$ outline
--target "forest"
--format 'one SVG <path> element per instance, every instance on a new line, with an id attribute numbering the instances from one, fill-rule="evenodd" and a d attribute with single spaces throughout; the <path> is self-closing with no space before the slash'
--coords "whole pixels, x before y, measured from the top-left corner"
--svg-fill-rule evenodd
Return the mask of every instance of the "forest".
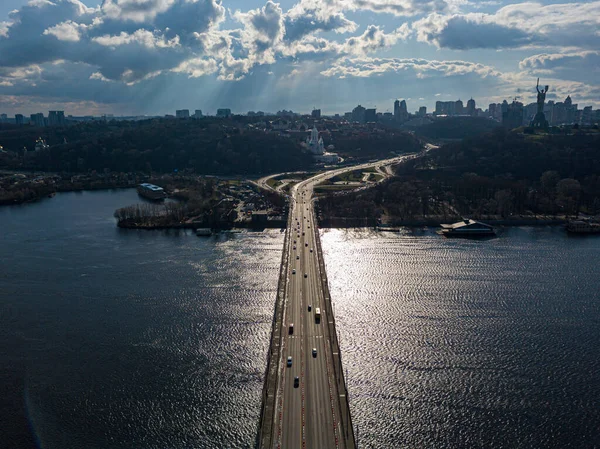
<path id="1" fill-rule="evenodd" d="M 438 118 L 432 123 L 414 128 L 416 134 L 424 138 L 437 140 L 440 139 L 461 139 L 473 137 L 490 132 L 501 125 L 499 122 L 487 118 L 477 117 L 460 116 L 456 117 Z"/>
<path id="2" fill-rule="evenodd" d="M 83 173 L 93 170 L 105 172 L 146 172 L 167 173 L 175 170 L 192 172 L 198 174 L 227 175 L 247 175 L 306 169 L 312 164 L 311 156 L 303 152 L 297 142 L 269 133 L 243 129 L 226 122 L 213 119 L 199 120 L 183 120 L 154 119 L 141 121 L 86 122 L 63 128 L 46 128 L 3 126 L 0 130 L 0 141 L 6 152 L 0 155 L 0 168 L 57 172 Z M 27 147 L 31 151 L 37 137 L 43 137 L 52 148 L 44 151 L 23 153 L 22 148 Z"/>
<path id="3" fill-rule="evenodd" d="M 366 214 L 387 214 L 397 221 L 408 220 L 435 215 L 460 215 L 478 218 L 508 218 L 518 215 L 532 216 L 536 214 L 570 216 L 581 212 L 593 215 L 600 214 L 600 134 L 548 135 L 525 135 L 498 128 L 487 134 L 447 145 L 430 152 L 426 156 L 398 166 L 394 177 L 372 189 L 319 200 L 321 212 L 324 217 L 362 217 Z"/>

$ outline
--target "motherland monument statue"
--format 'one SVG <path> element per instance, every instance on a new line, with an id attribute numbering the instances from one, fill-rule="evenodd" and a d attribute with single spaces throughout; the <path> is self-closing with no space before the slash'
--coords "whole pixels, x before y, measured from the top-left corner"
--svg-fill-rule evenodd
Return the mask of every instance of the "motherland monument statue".
<path id="1" fill-rule="evenodd" d="M 531 127 L 544 128 L 548 128 L 549 124 L 545 117 L 544 110 L 544 104 L 545 100 L 549 87 L 547 84 L 544 89 L 540 90 L 539 87 L 539 79 L 538 77 L 536 86 L 537 94 L 537 110 L 536 114 L 534 118 L 530 124 Z"/>

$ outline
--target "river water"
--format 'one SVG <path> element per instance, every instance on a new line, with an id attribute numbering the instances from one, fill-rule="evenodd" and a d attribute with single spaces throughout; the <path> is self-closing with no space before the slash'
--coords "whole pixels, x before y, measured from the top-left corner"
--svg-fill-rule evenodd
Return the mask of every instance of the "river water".
<path id="1" fill-rule="evenodd" d="M 511 228 L 492 240 L 479 241 L 441 238 L 431 231 L 404 232 L 399 234 L 338 230 L 322 231 L 322 240 L 348 387 L 354 425 L 358 427 L 359 448 L 600 448 L 600 239 L 593 236 L 572 238 L 558 228 Z"/>
<path id="2" fill-rule="evenodd" d="M 61 449 L 100 448 L 252 448 L 255 439 L 283 238 L 279 230 L 199 238 L 188 232 L 118 230 L 111 215 L 116 208 L 141 201 L 133 189 L 61 194 L 38 203 L 0 209 L 0 447 Z M 600 439 L 600 238 L 570 238 L 557 228 L 514 228 L 488 241 L 446 240 L 427 230 L 397 234 L 347 230 L 322 230 L 323 245 L 349 387 L 353 417 L 361 448 L 434 447 L 596 447 Z"/>
<path id="3" fill-rule="evenodd" d="M 0 209 L 1 234 L 0 239 L 0 388 L 0 447 L 13 448 L 40 447 L 51 449 L 133 448 L 202 448 L 251 447 L 256 434 L 283 240 L 280 230 L 200 238 L 188 232 L 136 231 L 117 229 L 112 216 L 114 209 L 141 201 L 134 189 L 62 194 L 39 203 Z"/>

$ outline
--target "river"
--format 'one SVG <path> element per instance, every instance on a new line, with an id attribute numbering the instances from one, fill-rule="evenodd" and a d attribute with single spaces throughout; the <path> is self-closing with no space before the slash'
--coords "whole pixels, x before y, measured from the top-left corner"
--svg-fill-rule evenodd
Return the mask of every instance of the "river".
<path id="1" fill-rule="evenodd" d="M 41 202 L 0 209 L 1 236 L 0 249 L 0 384 L 4 390 L 0 403 L 0 446 L 10 448 L 40 447 L 49 449 L 136 448 L 202 448 L 251 447 L 256 434 L 283 239 L 279 230 L 199 238 L 189 232 L 118 230 L 112 215 L 115 209 L 141 201 L 134 189 L 61 194 Z"/>
<path id="2" fill-rule="evenodd" d="M 507 228 L 496 239 L 479 241 L 443 238 L 428 230 L 406 231 L 400 234 L 339 230 L 322 231 L 322 241 L 348 388 L 353 419 L 361 448 L 591 448 L 600 445 L 600 239 L 594 236 L 570 237 L 560 228 Z"/>
<path id="3" fill-rule="evenodd" d="M 0 380 L 0 447 L 57 449 L 104 448 L 246 448 L 254 445 L 283 238 L 279 230 L 198 238 L 190 232 L 119 230 L 111 217 L 114 209 L 141 201 L 133 189 L 60 194 L 37 203 L 0 209 Z M 570 238 L 559 228 L 513 228 L 488 241 L 447 240 L 425 230 L 392 234 L 361 230 L 326 230 L 321 233 L 351 401 L 351 406 L 361 448 L 431 447 L 592 447 L 600 441 L 600 269 L 600 238 Z"/>

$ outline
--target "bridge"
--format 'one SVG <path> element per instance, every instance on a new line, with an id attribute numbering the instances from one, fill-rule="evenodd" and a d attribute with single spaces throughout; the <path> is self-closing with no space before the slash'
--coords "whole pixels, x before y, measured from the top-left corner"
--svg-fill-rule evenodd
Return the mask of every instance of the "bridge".
<path id="1" fill-rule="evenodd" d="M 353 449 L 357 447 L 350 413 L 348 396 L 321 246 L 312 200 L 314 186 L 324 180 L 348 171 L 389 166 L 415 156 L 411 155 L 334 170 L 317 175 L 295 185 L 290 192 L 290 209 L 284 246 L 267 368 L 262 400 L 261 416 L 257 438 L 257 447 L 264 449 L 346 448 Z M 266 177 L 258 182 L 267 189 Z"/>

